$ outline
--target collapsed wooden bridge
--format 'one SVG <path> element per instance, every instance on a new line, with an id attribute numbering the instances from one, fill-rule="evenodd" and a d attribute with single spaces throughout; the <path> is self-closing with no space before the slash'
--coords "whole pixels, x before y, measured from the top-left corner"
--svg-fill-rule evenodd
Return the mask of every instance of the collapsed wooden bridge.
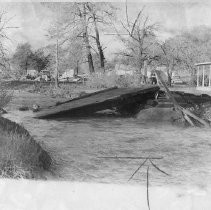
<path id="1" fill-rule="evenodd" d="M 162 78 L 159 71 L 156 70 L 155 72 L 160 82 L 164 88 L 167 95 L 171 102 L 172 102 L 175 109 L 184 119 L 190 126 L 200 126 L 202 125 L 206 127 L 210 127 L 210 122 L 205 121 L 207 120 L 202 119 L 190 111 L 181 106 L 175 98 L 171 91 L 170 91 L 165 83 Z M 177 94 L 176 93 L 177 97 L 179 94 L 180 98 L 186 101 L 187 100 L 187 96 L 190 98 L 192 98 L 192 101 L 199 101 L 196 99 L 200 99 L 200 102 L 203 98 L 206 102 L 210 102 L 210 97 L 209 97 L 206 94 L 205 98 L 202 94 L 202 97 L 197 97 L 196 95 L 194 98 L 192 94 L 186 95 L 186 99 L 185 100 L 184 94 L 185 96 L 184 92 L 182 95 L 180 92 L 176 92 Z M 208 98 L 208 100 L 207 101 L 207 96 Z"/>
<path id="2" fill-rule="evenodd" d="M 44 108 L 40 110 L 36 113 L 35 118 L 42 118 L 46 119 L 51 118 L 78 117 L 92 116 L 96 112 L 107 110 L 114 110 L 122 115 L 134 115 L 142 109 L 144 109 L 148 106 L 167 107 L 174 107 L 177 112 L 192 126 L 194 126 L 199 123 L 199 125 L 203 125 L 209 128 L 209 122 L 202 119 L 187 109 L 186 108 L 196 105 L 204 104 L 208 103 L 209 107 L 211 104 L 211 97 L 207 95 L 202 95 L 198 96 L 193 94 L 186 93 L 178 91 L 170 91 L 165 83 L 160 76 L 158 71 L 155 71 L 165 91 L 165 97 L 159 97 L 160 93 L 162 93 L 159 86 L 146 86 L 138 88 L 119 88 L 115 87 L 96 92 L 62 102 L 56 103 L 55 105 Z M 149 106 L 149 102 L 151 103 Z"/>
<path id="3" fill-rule="evenodd" d="M 63 102 L 59 103 L 41 110 L 34 116 L 37 118 L 52 118 L 63 117 L 82 116 L 86 116 L 94 113 L 98 111 L 109 109 L 114 109 L 123 114 L 133 114 L 137 113 L 140 109 L 142 105 L 146 104 L 147 100 L 154 99 L 156 94 L 160 90 L 159 86 L 147 86 L 149 87 L 133 88 L 119 88 L 115 87 L 92 93 L 87 95 Z"/>

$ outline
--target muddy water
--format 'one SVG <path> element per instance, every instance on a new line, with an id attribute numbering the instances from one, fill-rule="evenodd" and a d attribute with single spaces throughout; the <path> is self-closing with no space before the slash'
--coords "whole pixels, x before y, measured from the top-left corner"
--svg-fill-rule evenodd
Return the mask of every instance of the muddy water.
<path id="1" fill-rule="evenodd" d="M 105 156 L 151 156 L 162 157 L 164 158 L 153 162 L 161 169 L 171 175 L 166 176 L 154 168 L 148 162 L 134 177 L 131 183 L 145 183 L 147 165 L 150 165 L 150 180 L 153 185 L 169 185 L 173 184 L 190 185 L 204 187 L 211 184 L 211 130 L 207 129 L 192 128 L 184 129 L 175 127 L 171 125 L 159 123 L 145 123 L 133 118 L 98 117 L 94 118 L 76 119 L 42 120 L 32 118 L 32 112 L 23 112 L 11 110 L 6 116 L 10 119 L 22 124 L 27 128 L 37 141 L 43 142 L 45 149 L 47 149 L 56 161 L 55 165 L 60 175 L 59 179 L 75 181 L 109 182 L 110 183 L 126 183 L 132 174 L 143 160 L 113 159 L 98 158 Z"/>

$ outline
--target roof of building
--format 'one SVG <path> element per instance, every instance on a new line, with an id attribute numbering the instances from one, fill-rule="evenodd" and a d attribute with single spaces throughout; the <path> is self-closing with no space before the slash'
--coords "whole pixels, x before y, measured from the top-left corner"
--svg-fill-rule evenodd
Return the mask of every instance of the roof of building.
<path id="1" fill-rule="evenodd" d="M 205 62 L 203 63 L 198 63 L 194 64 L 197 66 L 206 65 L 211 65 L 211 62 Z"/>

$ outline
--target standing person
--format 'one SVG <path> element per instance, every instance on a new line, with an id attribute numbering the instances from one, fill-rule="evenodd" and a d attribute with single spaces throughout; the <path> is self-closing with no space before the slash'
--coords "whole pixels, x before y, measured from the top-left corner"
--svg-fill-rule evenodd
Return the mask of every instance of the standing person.
<path id="1" fill-rule="evenodd" d="M 154 85 L 152 84 L 157 84 L 157 80 L 156 75 L 152 70 L 150 78 L 151 80 L 151 84 Z"/>

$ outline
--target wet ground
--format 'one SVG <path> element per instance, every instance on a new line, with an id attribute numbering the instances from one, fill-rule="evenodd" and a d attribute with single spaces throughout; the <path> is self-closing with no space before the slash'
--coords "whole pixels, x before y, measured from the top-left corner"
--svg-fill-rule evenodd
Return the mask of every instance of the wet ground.
<path id="1" fill-rule="evenodd" d="M 29 100 L 29 96 L 24 98 L 22 94 L 21 99 L 16 95 L 8 109 L 9 113 L 5 116 L 8 118 L 24 125 L 34 137 L 37 141 L 42 142 L 45 148 L 52 156 L 56 161 L 57 171 L 60 175 L 59 179 L 75 181 L 105 182 L 110 183 L 126 183 L 130 177 L 137 168 L 141 164 L 142 160 L 117 159 L 106 159 L 101 157 L 129 156 L 134 157 L 138 156 L 151 157 L 162 157 L 163 159 L 153 161 L 158 167 L 171 175 L 167 176 L 157 170 L 148 162 L 134 177 L 131 183 L 145 183 L 147 165 L 150 165 L 150 180 L 153 185 L 188 185 L 201 187 L 205 187 L 211 183 L 211 129 L 191 128 L 179 128 L 167 123 L 159 122 L 153 122 L 147 123 L 134 118 L 104 117 L 106 116 L 78 119 L 68 119 L 46 120 L 34 119 L 32 111 L 22 112 L 17 110 L 18 105 L 25 101 Z M 48 99 L 43 97 L 43 101 Z"/>

